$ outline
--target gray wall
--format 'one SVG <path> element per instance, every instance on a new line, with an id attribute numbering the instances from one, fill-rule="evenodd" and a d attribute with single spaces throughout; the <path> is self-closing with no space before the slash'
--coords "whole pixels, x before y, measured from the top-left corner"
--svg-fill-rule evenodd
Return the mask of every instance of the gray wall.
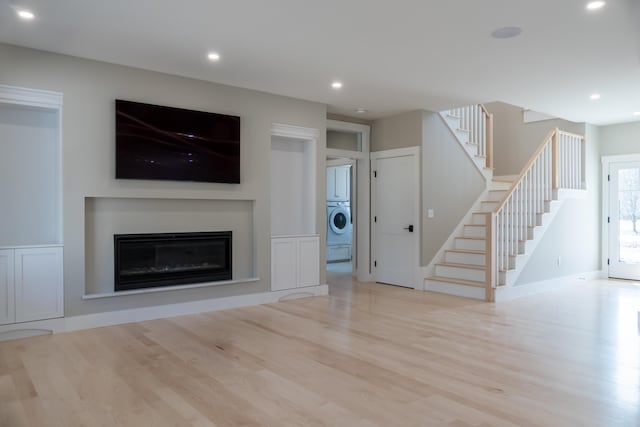
<path id="1" fill-rule="evenodd" d="M 417 146 L 421 146 L 421 221 L 422 225 L 421 246 L 421 264 L 425 266 L 429 263 L 485 188 L 485 181 L 481 175 L 449 129 L 437 113 L 419 110 L 388 118 L 376 120 L 372 126 L 372 151 L 378 151 Z M 430 219 L 426 218 L 427 209 L 434 209 L 436 218 Z"/>
<path id="2" fill-rule="evenodd" d="M 640 121 L 628 123 L 600 127 L 600 140 L 601 154 L 604 156 L 640 153 Z"/>
<path id="3" fill-rule="evenodd" d="M 586 125 L 586 196 L 582 199 L 567 199 L 546 232 L 516 283 L 518 285 L 579 273 L 596 271 L 601 269 L 600 255 L 601 247 L 601 174 L 600 155 L 601 133 L 596 126 Z M 559 256 L 561 261 L 559 267 L 557 261 Z"/>
<path id="4" fill-rule="evenodd" d="M 422 110 L 414 111 L 374 121 L 371 127 L 371 133 L 370 150 L 371 152 L 410 147 L 420 146 L 422 143 Z"/>
<path id="5" fill-rule="evenodd" d="M 565 131 L 580 134 L 585 134 L 585 128 L 583 123 L 575 123 L 560 119 L 529 123 L 523 123 L 522 108 L 501 102 L 484 104 L 487 109 L 494 117 L 494 175 L 518 175 L 550 130 L 557 127 Z"/>
<path id="6" fill-rule="evenodd" d="M 65 271 L 65 312 L 68 316 L 268 291 L 270 287 L 270 129 L 274 122 L 320 129 L 317 172 L 317 207 L 324 206 L 326 105 L 211 83 L 6 45 L 0 45 L 0 83 L 24 87 L 56 91 L 64 93 L 63 132 L 63 160 Z M 85 234 L 85 198 L 134 199 L 158 198 L 171 201 L 179 207 L 181 200 L 246 200 L 253 205 L 253 230 L 255 245 L 254 273 L 261 279 L 258 283 L 243 284 L 86 301 L 80 299 L 85 292 L 85 247 L 101 246 Z M 114 180 L 114 102 L 117 98 L 241 116 L 241 185 Z M 325 236 L 326 212 L 318 208 L 317 231 Z M 321 284 L 326 279 L 321 268 Z M 147 221 L 157 221 L 152 214 Z M 325 253 L 323 244 L 320 253 Z"/>
<path id="7" fill-rule="evenodd" d="M 422 243 L 422 264 L 427 265 L 432 259 L 486 187 L 486 181 L 466 153 L 438 113 L 423 111 L 422 178 L 422 192 L 423 196 L 422 211 L 423 238 Z M 426 215 L 428 209 L 434 209 L 435 217 L 429 220 Z"/>

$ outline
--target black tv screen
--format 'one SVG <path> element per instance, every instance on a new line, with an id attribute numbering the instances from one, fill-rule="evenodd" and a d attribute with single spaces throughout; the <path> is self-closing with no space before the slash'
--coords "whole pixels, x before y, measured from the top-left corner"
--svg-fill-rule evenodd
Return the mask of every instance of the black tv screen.
<path id="1" fill-rule="evenodd" d="M 170 180 L 227 183 L 240 183 L 240 117 L 161 106 L 116 99 L 116 178 L 122 179 Z"/>

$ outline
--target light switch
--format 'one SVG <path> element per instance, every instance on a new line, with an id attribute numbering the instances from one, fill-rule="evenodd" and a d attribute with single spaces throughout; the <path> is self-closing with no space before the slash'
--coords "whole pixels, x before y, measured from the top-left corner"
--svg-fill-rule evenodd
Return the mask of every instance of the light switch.
<path id="1" fill-rule="evenodd" d="M 433 209 L 428 209 L 427 212 L 427 218 L 431 219 L 435 217 L 435 214 Z"/>

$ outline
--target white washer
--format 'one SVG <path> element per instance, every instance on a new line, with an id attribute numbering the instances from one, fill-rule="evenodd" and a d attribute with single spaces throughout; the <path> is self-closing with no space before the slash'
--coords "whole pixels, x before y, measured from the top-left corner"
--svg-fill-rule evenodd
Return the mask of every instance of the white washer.
<path id="1" fill-rule="evenodd" d="M 327 245 L 350 245 L 352 242 L 352 233 L 351 212 L 349 203 L 345 202 L 327 202 Z"/>

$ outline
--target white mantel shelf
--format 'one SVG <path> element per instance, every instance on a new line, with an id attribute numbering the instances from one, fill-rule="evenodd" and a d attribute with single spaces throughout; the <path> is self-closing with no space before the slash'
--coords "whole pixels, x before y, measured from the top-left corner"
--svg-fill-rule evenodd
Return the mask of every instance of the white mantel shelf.
<path id="1" fill-rule="evenodd" d="M 256 277 L 252 278 L 234 280 L 210 282 L 187 285 L 183 285 L 143 289 L 127 291 L 105 293 L 87 294 L 83 295 L 82 299 L 87 300 L 108 298 L 144 294 L 182 290 L 199 288 L 216 286 L 238 284 L 251 283 L 258 282 L 260 279 Z"/>

